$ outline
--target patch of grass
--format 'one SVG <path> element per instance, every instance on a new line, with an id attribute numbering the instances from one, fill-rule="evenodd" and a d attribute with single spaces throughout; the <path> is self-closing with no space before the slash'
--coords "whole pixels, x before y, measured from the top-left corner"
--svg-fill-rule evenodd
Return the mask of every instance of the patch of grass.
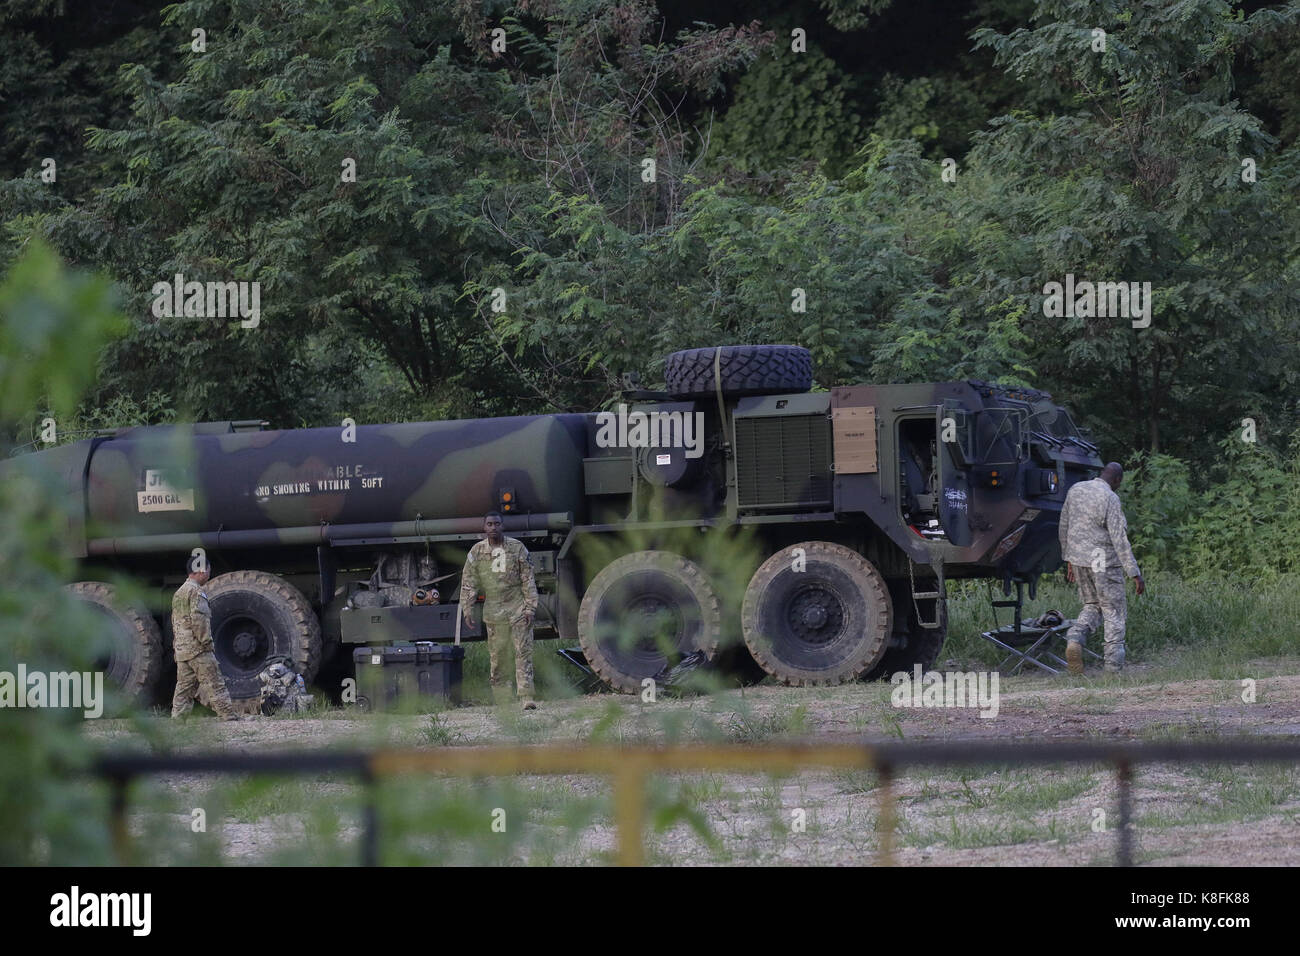
<path id="1" fill-rule="evenodd" d="M 739 709 L 731 715 L 726 725 L 726 731 L 733 741 L 745 743 L 757 743 L 776 737 L 805 734 L 808 729 L 808 708 L 804 703 L 789 709 L 781 708 L 761 716 L 755 715 L 749 707 Z"/>
<path id="2" fill-rule="evenodd" d="M 1181 579 L 1169 573 L 1153 573 L 1147 580 L 1147 593 L 1139 598 L 1129 591 L 1127 629 L 1128 663 L 1142 663 L 1158 654 L 1160 674 L 1170 680 L 1212 679 L 1237 680 L 1259 670 L 1250 662 L 1294 653 L 1294 622 L 1300 615 L 1300 590 L 1294 575 L 1242 583 L 1221 578 Z M 987 667 L 995 664 L 1005 655 L 978 635 L 993 626 L 994 619 L 985 582 L 950 582 L 948 639 L 942 652 L 944 658 L 955 658 Z M 1076 616 L 1080 606 L 1076 588 L 1065 583 L 1061 574 L 1042 579 L 1036 600 L 1026 602 L 1023 615 L 1030 618 L 1049 608 L 1057 608 L 1068 618 Z M 1089 645 L 1100 653 L 1102 634 L 1094 634 Z M 1001 611 L 999 622 L 1009 623 L 1009 613 Z M 1132 679 L 1127 674 L 1114 684 L 1120 686 Z M 1000 589 L 993 587 L 994 596 L 1001 598 Z"/>
<path id="3" fill-rule="evenodd" d="M 464 735 L 449 726 L 442 711 L 434 711 L 426 716 L 424 721 L 419 728 L 419 735 L 423 742 L 430 746 L 443 747 L 452 745 L 456 739 L 464 739 Z"/>
<path id="4" fill-rule="evenodd" d="M 1162 829 L 1201 824 L 1241 823 L 1268 817 L 1300 802 L 1300 771 L 1292 767 L 1234 767 L 1223 765 L 1188 765 L 1183 768 L 1184 772 L 1203 781 L 1202 785 L 1182 794 L 1187 799 L 1171 807 L 1164 807 L 1139 814 L 1136 822 L 1139 827 Z"/>
<path id="5" fill-rule="evenodd" d="M 502 735 L 516 742 L 527 745 L 542 743 L 550 739 L 561 722 L 560 716 L 544 710 L 523 711 L 518 703 L 511 702 L 497 707 L 493 713 L 493 717 Z"/>
<path id="6" fill-rule="evenodd" d="M 874 792 L 879 785 L 879 777 L 875 771 L 865 770 L 841 770 L 835 772 L 834 776 L 837 784 L 836 793 L 845 795 L 856 794 L 866 794 Z"/>
<path id="7" fill-rule="evenodd" d="M 721 799 L 727 792 L 727 782 L 724 776 L 716 774 L 710 774 L 702 776 L 695 777 L 681 781 L 679 791 L 681 798 L 696 804 L 708 803 Z"/>
<path id="8" fill-rule="evenodd" d="M 296 815 L 306 814 L 317 804 L 338 799 L 340 789 L 347 790 L 347 785 L 338 783 L 328 778 L 287 778 L 270 775 L 257 775 L 238 779 L 226 787 L 213 788 L 210 802 L 232 819 L 241 823 L 255 823 L 277 815 L 291 814 Z M 213 822 L 213 807 L 208 807 L 209 822 Z"/>
<path id="9" fill-rule="evenodd" d="M 988 820 L 964 818 L 959 820 L 959 813 L 949 814 L 947 827 L 904 829 L 904 841 L 908 846 L 921 847 L 937 845 L 953 849 L 975 849 L 993 846 L 1014 845 L 1035 842 L 1043 842 L 1053 838 L 1045 827 L 1026 820 Z"/>
<path id="10" fill-rule="evenodd" d="M 1016 812 L 1026 813 L 1053 809 L 1094 789 L 1096 782 L 1091 774 L 1068 774 L 1014 784 L 999 794 L 998 806 Z"/>
<path id="11" fill-rule="evenodd" d="M 1090 691 L 1071 703 L 1071 708 L 1075 713 L 1092 714 L 1108 714 L 1114 712 L 1117 708 L 1117 702 L 1113 696 L 1108 696 Z"/>

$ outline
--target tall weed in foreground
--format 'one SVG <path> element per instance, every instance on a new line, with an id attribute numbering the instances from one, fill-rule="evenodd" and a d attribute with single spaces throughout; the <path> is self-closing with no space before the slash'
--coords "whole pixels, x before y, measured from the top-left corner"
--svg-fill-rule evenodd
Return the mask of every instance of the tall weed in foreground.
<path id="1" fill-rule="evenodd" d="M 16 676 L 21 664 L 29 671 L 94 671 L 103 647 L 97 647 L 98 616 L 64 593 L 63 584 L 72 578 L 72 568 L 62 549 L 72 515 L 70 499 L 60 491 L 61 476 L 31 470 L 34 461 L 9 460 L 9 439 L 34 408 L 47 407 L 56 423 L 70 416 L 94 372 L 100 347 L 124 322 L 113 307 L 107 280 L 68 272 L 50 249 L 34 243 L 0 285 L 0 552 L 0 670 Z M 81 764 L 88 754 L 78 730 L 85 719 L 84 709 L 5 706 L 0 713 L 0 864 L 88 864 L 107 861 L 106 801 L 102 790 L 71 778 L 63 769 Z M 111 700 L 105 704 L 105 715 L 121 704 Z"/>

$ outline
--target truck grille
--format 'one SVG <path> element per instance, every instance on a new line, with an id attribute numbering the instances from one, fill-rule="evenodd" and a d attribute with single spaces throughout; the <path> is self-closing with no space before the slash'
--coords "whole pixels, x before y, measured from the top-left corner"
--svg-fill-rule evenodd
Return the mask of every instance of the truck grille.
<path id="1" fill-rule="evenodd" d="M 748 509 L 809 508 L 831 505 L 830 428 L 825 415 L 804 416 L 736 418 L 737 474 L 739 507 Z"/>

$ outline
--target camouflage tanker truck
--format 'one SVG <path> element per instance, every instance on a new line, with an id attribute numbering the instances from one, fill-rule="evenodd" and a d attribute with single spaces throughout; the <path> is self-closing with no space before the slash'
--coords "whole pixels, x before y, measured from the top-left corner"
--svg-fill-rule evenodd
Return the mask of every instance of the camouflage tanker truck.
<path id="1" fill-rule="evenodd" d="M 458 573 L 489 509 L 503 511 L 506 533 L 521 539 L 531 552 L 541 594 L 536 635 L 578 642 L 598 676 L 619 691 L 633 691 L 680 655 L 699 650 L 792 684 L 835 683 L 933 663 L 945 638 L 945 581 L 976 576 L 1028 582 L 1058 567 L 1057 518 L 1069 485 L 1096 474 L 1102 462 L 1070 417 L 1047 393 L 973 381 L 895 385 L 855 385 L 814 392 L 808 351 L 793 346 L 737 346 L 676 352 L 666 360 L 664 391 L 627 391 L 616 411 L 276 431 L 255 420 L 121 429 L 12 460 L 8 473 L 40 466 L 74 501 L 68 536 L 82 571 L 72 590 L 103 613 L 116 637 L 103 665 L 126 690 L 142 697 L 166 694 L 169 600 L 192 553 L 207 558 L 216 655 L 235 699 L 256 698 L 258 674 L 273 657 L 291 658 L 309 681 L 330 660 L 333 688 L 355 645 L 411 640 L 481 640 L 481 628 L 458 625 Z M 742 538 L 741 586 L 723 594 L 709 548 Z M 148 606 L 126 606 L 104 582 L 123 573 L 144 587 Z M 448 601 L 431 605 L 420 600 L 439 584 Z"/>

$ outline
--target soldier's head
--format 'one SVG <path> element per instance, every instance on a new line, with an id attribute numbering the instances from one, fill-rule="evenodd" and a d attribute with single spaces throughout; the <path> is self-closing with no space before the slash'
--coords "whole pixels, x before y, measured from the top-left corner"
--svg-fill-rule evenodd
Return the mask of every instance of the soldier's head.
<path id="1" fill-rule="evenodd" d="M 1103 468 L 1099 477 L 1108 483 L 1113 490 L 1117 491 L 1122 481 L 1123 475 L 1123 467 L 1117 462 L 1109 462 Z"/>
<path id="2" fill-rule="evenodd" d="M 210 577 L 210 569 L 205 561 L 198 561 L 191 559 L 187 564 L 188 578 L 201 586 L 207 583 Z"/>
<path id="3" fill-rule="evenodd" d="M 503 539 L 502 526 L 503 528 L 503 517 L 499 512 L 493 511 L 485 515 L 484 524 L 484 531 L 489 542 L 495 546 L 500 544 Z"/>

